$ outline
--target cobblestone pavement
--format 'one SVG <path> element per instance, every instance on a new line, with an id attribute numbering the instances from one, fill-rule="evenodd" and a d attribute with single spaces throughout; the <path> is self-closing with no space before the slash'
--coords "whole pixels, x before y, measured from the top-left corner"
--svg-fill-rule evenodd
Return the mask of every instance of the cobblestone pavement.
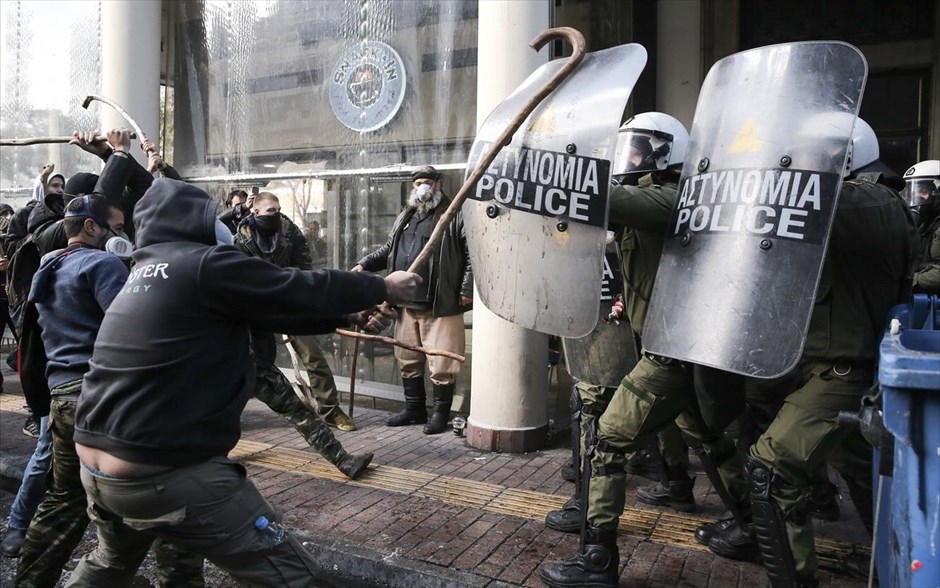
<path id="1" fill-rule="evenodd" d="M 283 513 L 286 526 L 312 538 L 337 542 L 377 555 L 379 563 L 403 562 L 442 574 L 442 584 L 541 586 L 537 573 L 542 563 L 566 558 L 578 548 L 578 537 L 547 530 L 541 521 L 544 512 L 563 503 L 573 488 L 558 472 L 569 451 L 565 446 L 519 455 L 487 453 L 468 447 L 463 439 L 450 435 L 424 436 L 420 426 L 389 428 L 384 425 L 388 412 L 357 405 L 355 412 L 357 432 L 335 432 L 348 451 L 376 453 L 369 472 L 359 481 L 350 482 L 309 448 L 296 431 L 262 404 L 251 400 L 244 414 L 242 441 L 231 455 L 243 462 L 261 493 Z M 635 501 L 635 489 L 650 482 L 637 476 L 629 481 L 626 512 L 620 535 L 621 587 L 729 587 L 754 588 L 768 585 L 761 566 L 721 559 L 693 543 L 690 531 L 699 519 L 714 519 L 724 510 L 694 457 L 692 461 L 700 510 L 693 518 L 667 509 L 663 513 Z M 21 433 L 23 415 L 17 381 L 5 371 L 7 394 L 0 395 L 0 454 L 6 467 L 25 464 L 35 442 Z M 842 520 L 832 523 L 816 523 L 820 547 L 828 553 L 842 553 L 853 544 L 867 544 L 866 535 L 843 487 Z M 820 586 L 836 588 L 864 586 L 862 580 L 822 573 Z M 230 578 L 215 568 L 207 568 L 209 586 L 235 585 Z M 0 561 L 0 582 L 6 586 L 13 560 Z M 11 499 L 4 493 L 0 511 L 5 520 Z M 334 570 L 355 561 L 345 556 L 332 565 Z M 80 551 L 93 546 L 93 537 L 87 537 Z M 863 553 L 867 546 L 855 547 Z"/>

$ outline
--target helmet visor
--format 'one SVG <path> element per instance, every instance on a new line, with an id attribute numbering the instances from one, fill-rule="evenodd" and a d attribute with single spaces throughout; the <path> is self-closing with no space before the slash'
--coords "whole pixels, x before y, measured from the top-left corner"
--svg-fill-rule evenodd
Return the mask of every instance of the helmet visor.
<path id="1" fill-rule="evenodd" d="M 901 194 L 905 201 L 912 207 L 920 206 L 926 202 L 930 197 L 937 197 L 940 192 L 940 179 L 922 178 L 908 179 Z"/>
<path id="2" fill-rule="evenodd" d="M 612 174 L 616 176 L 637 172 L 645 172 L 665 169 L 669 166 L 670 155 L 673 137 L 669 134 L 660 132 L 640 129 L 626 129 L 618 134 L 617 148 L 612 168 Z"/>

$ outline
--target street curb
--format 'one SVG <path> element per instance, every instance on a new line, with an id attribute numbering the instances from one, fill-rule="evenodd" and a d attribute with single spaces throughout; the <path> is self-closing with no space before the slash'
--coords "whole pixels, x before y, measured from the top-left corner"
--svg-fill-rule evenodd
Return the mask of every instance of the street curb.
<path id="1" fill-rule="evenodd" d="M 0 489 L 16 495 L 23 477 L 25 464 L 19 460 L 11 459 L 9 457 L 0 455 Z"/>
<path id="2" fill-rule="evenodd" d="M 324 580 L 333 581 L 343 585 L 352 584 L 372 588 L 511 588 L 517 585 L 502 582 L 480 575 L 448 568 L 426 562 L 408 559 L 399 555 L 397 550 L 390 553 L 368 548 L 340 539 L 329 538 L 304 531 L 291 530 L 292 534 L 301 541 L 313 557 Z"/>

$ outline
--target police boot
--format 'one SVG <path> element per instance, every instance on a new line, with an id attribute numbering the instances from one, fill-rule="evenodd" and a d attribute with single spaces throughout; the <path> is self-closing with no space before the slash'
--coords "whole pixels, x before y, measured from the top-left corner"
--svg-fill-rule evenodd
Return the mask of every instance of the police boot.
<path id="1" fill-rule="evenodd" d="M 661 506 L 669 506 L 681 512 L 694 512 L 697 508 L 693 492 L 695 478 L 687 478 L 683 480 L 670 481 L 665 486 L 660 482 L 653 485 L 638 488 L 636 492 L 637 500 L 647 504 Z"/>
<path id="2" fill-rule="evenodd" d="M 707 544 L 710 551 L 722 557 L 739 561 L 760 562 L 760 553 L 754 530 L 754 525 L 747 520 L 743 526 L 736 519 L 732 519 L 723 528 L 712 535 Z"/>
<path id="3" fill-rule="evenodd" d="M 575 459 L 573 457 L 566 462 L 561 468 L 561 472 L 562 478 L 566 481 L 571 482 L 575 482 L 577 474 L 576 473 Z"/>
<path id="4" fill-rule="evenodd" d="M 360 455 L 354 455 L 346 453 L 335 466 L 350 479 L 356 480 L 361 474 L 365 472 L 373 457 L 373 453 L 368 453 Z"/>
<path id="5" fill-rule="evenodd" d="M 445 385 L 433 384 L 434 408 L 434 412 L 425 426 L 423 430 L 424 434 L 430 435 L 442 433 L 446 430 L 453 398 L 455 384 L 449 384 Z"/>
<path id="6" fill-rule="evenodd" d="M 703 545 L 708 545 L 711 538 L 718 534 L 723 532 L 733 525 L 737 524 L 736 519 L 728 513 L 726 513 L 727 517 L 724 517 L 712 523 L 703 524 L 697 528 L 694 535 L 697 542 Z"/>
<path id="7" fill-rule="evenodd" d="M 405 408 L 401 411 L 389 418 L 386 422 L 387 426 L 394 427 L 415 424 L 421 424 L 426 423 L 428 419 L 426 405 L 425 407 L 426 396 L 423 376 L 418 378 L 403 378 L 403 384 L 405 399 Z"/>
<path id="8" fill-rule="evenodd" d="M 580 532 L 581 521 L 582 517 L 580 496 L 576 495 L 565 502 L 561 509 L 557 510 L 551 511 L 546 515 L 545 523 L 548 528 L 565 533 L 576 533 Z"/>
<path id="9" fill-rule="evenodd" d="M 619 551 L 616 540 L 616 530 L 603 530 L 588 524 L 581 552 L 563 562 L 545 564 L 539 575 L 545 584 L 554 588 L 587 587 L 605 588 L 618 586 Z"/>

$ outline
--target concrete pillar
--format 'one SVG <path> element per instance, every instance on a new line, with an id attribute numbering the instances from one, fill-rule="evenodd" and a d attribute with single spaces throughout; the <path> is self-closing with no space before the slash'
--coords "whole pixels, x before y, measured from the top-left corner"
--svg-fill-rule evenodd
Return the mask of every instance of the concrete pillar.
<path id="1" fill-rule="evenodd" d="M 141 127 L 144 133 L 155 142 L 159 144 L 160 37 L 161 31 L 161 0 L 107 0 L 102 3 L 102 83 L 101 94 L 119 104 Z M 115 127 L 131 127 L 124 118 L 109 106 L 100 103 L 103 133 Z M 138 147 L 140 140 L 134 140 L 131 152 L 146 167 L 146 157 Z"/>
<path id="2" fill-rule="evenodd" d="M 657 4 L 657 12 L 656 109 L 676 118 L 690 129 L 703 76 L 701 69 L 701 0 L 660 0 Z"/>
<path id="3" fill-rule="evenodd" d="M 504 452 L 525 452 L 543 447 L 548 429 L 548 409 L 547 335 L 518 327 L 498 317 L 483 306 L 477 293 L 474 306 L 472 343 L 473 361 L 471 375 L 472 389 L 467 431 L 468 444 L 479 449 Z M 488 0 L 479 4 L 478 45 L 477 119 L 480 125 L 490 112 L 533 71 L 548 61 L 548 46 L 537 53 L 527 46 L 535 36 L 550 27 L 551 0 Z"/>

